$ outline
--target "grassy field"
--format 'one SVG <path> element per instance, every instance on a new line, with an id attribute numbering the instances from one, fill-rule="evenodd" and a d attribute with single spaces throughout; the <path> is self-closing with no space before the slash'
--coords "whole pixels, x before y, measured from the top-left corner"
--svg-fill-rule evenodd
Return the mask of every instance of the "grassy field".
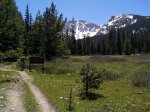
<path id="1" fill-rule="evenodd" d="M 79 57 L 81 56 L 76 56 L 66 60 L 58 59 L 46 63 L 46 74 L 42 74 L 35 72 L 31 72 L 30 74 L 34 79 L 34 83 L 37 84 L 47 97 L 60 111 L 61 112 L 67 112 L 69 92 L 71 87 L 73 88 L 73 99 L 75 110 L 73 111 L 78 112 L 150 112 L 150 88 L 148 87 L 135 87 L 132 82 L 132 77 L 140 70 L 146 71 L 150 71 L 150 56 L 85 56 Z M 112 80 L 105 80 L 100 89 L 96 90 L 95 91 L 96 95 L 98 96 L 97 99 L 91 100 L 81 100 L 79 97 L 82 87 L 81 80 L 81 76 L 79 75 L 79 71 L 84 64 L 88 63 L 92 64 L 97 67 L 98 71 L 102 71 L 104 69 L 110 73 L 110 75 L 114 75 L 118 77 Z"/>

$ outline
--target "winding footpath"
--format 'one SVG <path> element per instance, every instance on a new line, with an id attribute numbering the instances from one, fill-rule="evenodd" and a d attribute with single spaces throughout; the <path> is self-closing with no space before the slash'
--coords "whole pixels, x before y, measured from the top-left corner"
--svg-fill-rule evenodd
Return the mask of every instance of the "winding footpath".
<path id="1" fill-rule="evenodd" d="M 32 83 L 32 78 L 25 73 L 27 72 L 19 72 L 20 76 L 21 74 L 21 79 L 26 83 L 27 83 L 30 89 L 35 97 L 36 100 L 39 105 L 39 107 L 41 111 L 42 112 L 57 112 L 57 111 L 52 104 L 49 103 L 47 99 L 40 90 L 40 89 L 33 84 Z"/>
<path id="2" fill-rule="evenodd" d="M 6 67 L 8 66 L 1 68 L 0 69 L 0 70 L 9 71 L 13 71 L 18 72 L 20 76 L 20 80 L 26 83 L 29 87 L 31 91 L 35 97 L 35 99 L 38 104 L 40 111 L 41 112 L 58 112 L 57 110 L 48 100 L 37 86 L 32 83 L 32 77 L 28 76 L 26 72 L 22 71 L 18 71 L 10 69 L 9 68 L 11 67 Z M 24 109 L 22 96 L 23 92 L 21 87 L 20 84 L 21 82 L 19 81 L 18 83 L 11 85 L 11 88 L 6 92 L 7 94 L 6 93 L 7 98 L 6 109 L 5 109 L 2 111 L 0 111 L 1 112 L 25 112 L 25 109 Z"/>

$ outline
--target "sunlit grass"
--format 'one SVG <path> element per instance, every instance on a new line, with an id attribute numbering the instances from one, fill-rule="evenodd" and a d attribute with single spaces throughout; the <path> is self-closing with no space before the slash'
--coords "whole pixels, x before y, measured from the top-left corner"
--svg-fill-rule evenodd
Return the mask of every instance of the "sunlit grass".
<path id="1" fill-rule="evenodd" d="M 116 112 L 146 112 L 150 111 L 150 89 L 146 88 L 138 88 L 133 86 L 131 79 L 132 75 L 138 70 L 142 68 L 143 70 L 148 68 L 148 66 L 144 64 L 140 64 L 138 63 L 140 60 L 136 58 L 134 60 L 131 58 L 124 56 L 119 58 L 123 58 L 127 59 L 123 62 L 119 60 L 110 62 L 110 61 L 106 62 L 107 58 L 106 57 L 105 62 L 101 63 L 100 61 L 92 61 L 90 57 L 85 57 L 85 60 L 83 56 L 81 57 L 72 57 L 66 61 L 64 63 L 64 60 L 59 61 L 59 66 L 63 66 L 63 65 L 68 67 L 70 71 L 64 74 L 60 72 L 60 73 L 56 75 L 55 73 L 49 74 L 44 74 L 30 73 L 32 77 L 33 75 L 34 81 L 34 83 L 37 84 L 49 100 L 50 101 L 62 112 L 67 112 L 67 102 L 66 100 L 69 96 L 69 92 L 71 87 L 73 87 L 73 100 L 75 108 L 75 111 L 80 112 L 111 112 L 109 111 Z M 96 100 L 81 100 L 79 97 L 80 91 L 82 87 L 81 81 L 81 77 L 78 73 L 83 65 L 87 64 L 85 63 L 90 63 L 96 66 L 99 71 L 105 69 L 110 72 L 114 73 L 120 76 L 117 80 L 109 81 L 104 81 L 103 86 L 102 84 L 101 89 L 95 91 L 95 94 L 96 93 L 102 96 Z M 57 70 L 57 59 L 56 61 L 53 65 Z M 52 62 L 47 62 L 46 66 L 48 67 L 49 64 L 52 64 Z"/>
<path id="2" fill-rule="evenodd" d="M 27 112 L 39 112 L 38 105 L 36 101 L 34 96 L 33 95 L 31 91 L 26 83 L 23 84 L 24 91 L 24 95 L 23 96 L 24 100 L 24 104 L 26 111 Z"/>

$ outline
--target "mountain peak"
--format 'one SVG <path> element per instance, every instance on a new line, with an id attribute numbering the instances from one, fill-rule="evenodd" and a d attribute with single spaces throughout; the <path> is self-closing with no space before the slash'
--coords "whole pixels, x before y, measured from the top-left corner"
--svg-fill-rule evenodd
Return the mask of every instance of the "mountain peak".
<path id="1" fill-rule="evenodd" d="M 81 39 L 88 36 L 91 37 L 95 36 L 96 35 L 100 35 L 104 34 L 102 35 L 108 34 L 110 29 L 113 28 L 117 29 L 119 28 L 123 28 L 131 26 L 136 26 L 140 23 L 141 24 L 144 22 L 149 20 L 150 18 L 150 16 L 143 16 L 131 14 L 121 14 L 123 15 L 116 16 L 112 16 L 104 25 L 100 25 L 90 22 L 88 22 L 84 20 L 78 20 L 74 22 L 75 23 L 75 27 L 76 35 L 75 34 L 76 39 Z M 70 30 L 73 23 L 72 21 L 68 21 L 67 25 L 66 25 Z M 142 28 L 141 26 L 141 29 L 145 29 L 144 25 Z M 134 33 L 135 32 L 134 30 L 136 29 L 133 29 Z M 138 31 L 138 29 L 135 30 Z"/>
<path id="2" fill-rule="evenodd" d="M 81 39 L 88 36 L 90 37 L 95 36 L 100 29 L 101 27 L 102 26 L 91 22 L 88 22 L 84 20 L 76 20 L 78 21 L 74 21 L 75 27 L 76 36 L 75 34 L 76 39 Z M 68 29 L 71 29 L 71 25 L 73 24 L 73 21 L 69 21 L 66 25 Z"/>

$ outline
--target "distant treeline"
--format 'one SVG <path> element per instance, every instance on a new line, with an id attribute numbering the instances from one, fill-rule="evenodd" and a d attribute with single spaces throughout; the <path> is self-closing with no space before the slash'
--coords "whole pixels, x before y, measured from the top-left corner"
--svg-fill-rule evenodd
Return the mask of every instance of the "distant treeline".
<path id="1" fill-rule="evenodd" d="M 51 3 L 50 7 L 46 8 L 42 15 L 38 10 L 35 20 L 32 19 L 32 15 L 27 4 L 26 9 L 24 20 L 21 14 L 18 10 L 16 4 L 14 0 L 1 0 L 0 3 L 0 57 L 11 56 L 15 56 L 19 57 L 23 55 L 27 56 L 30 55 L 36 55 L 45 57 L 47 59 L 55 58 L 56 57 L 60 57 L 64 58 L 70 55 L 82 55 L 101 54 L 105 55 L 110 54 L 108 55 L 115 54 L 125 54 L 130 55 L 128 54 L 143 53 L 150 53 L 150 32 L 134 33 L 134 34 L 127 29 L 110 29 L 110 34 L 103 36 L 99 36 L 91 38 L 86 36 L 84 39 L 75 40 L 75 26 L 73 23 L 70 30 L 65 28 L 65 24 L 67 21 L 67 19 L 63 17 L 63 14 L 59 14 L 54 3 Z"/>
<path id="2" fill-rule="evenodd" d="M 110 29 L 109 34 L 105 35 L 98 35 L 94 37 L 91 38 L 89 37 L 84 38 L 76 41 L 76 54 L 79 55 L 89 55 L 93 54 L 110 55 L 124 55 L 139 54 L 145 54 L 150 52 L 150 32 L 146 31 L 135 33 L 131 32 L 129 29 L 125 28 L 121 29 Z"/>

